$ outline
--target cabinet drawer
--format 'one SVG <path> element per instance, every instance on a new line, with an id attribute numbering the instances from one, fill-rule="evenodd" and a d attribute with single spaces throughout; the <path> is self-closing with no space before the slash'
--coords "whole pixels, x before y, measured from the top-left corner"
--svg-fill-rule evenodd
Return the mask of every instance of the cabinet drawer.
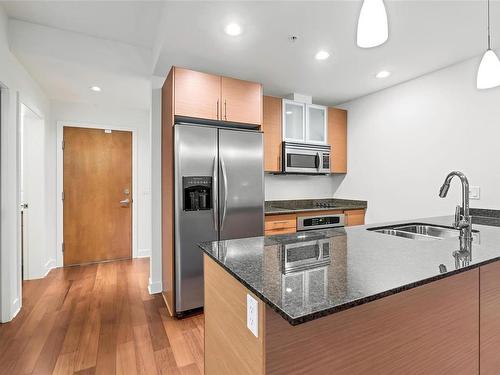
<path id="1" fill-rule="evenodd" d="M 297 229 L 293 228 L 285 228 L 281 229 L 265 230 L 265 236 L 268 236 L 282 234 L 286 234 L 295 233 Z"/>
<path id="2" fill-rule="evenodd" d="M 296 225 L 296 220 L 294 219 L 281 219 L 283 220 L 269 221 L 265 222 L 265 229 L 266 231 L 271 230 L 284 229 L 289 228 L 293 228 L 295 231 Z"/>
<path id="3" fill-rule="evenodd" d="M 346 219 L 346 226 L 349 226 L 364 225 L 365 219 L 365 210 L 363 209 L 361 210 L 352 210 L 344 211 L 344 212 Z"/>

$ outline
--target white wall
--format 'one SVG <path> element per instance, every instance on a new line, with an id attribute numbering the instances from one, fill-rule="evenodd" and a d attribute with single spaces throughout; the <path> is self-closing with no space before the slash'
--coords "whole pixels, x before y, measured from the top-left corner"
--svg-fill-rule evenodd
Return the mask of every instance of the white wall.
<path id="1" fill-rule="evenodd" d="M 293 175 L 279 175 L 265 174 L 265 200 L 307 199 L 312 198 L 332 198 L 337 190 L 345 175 L 321 176 Z M 358 199 L 363 199 L 362 194 Z"/>
<path id="2" fill-rule="evenodd" d="M 151 244 L 150 272 L 149 289 L 150 293 L 159 293 L 162 289 L 162 218 L 161 204 L 162 198 L 161 178 L 162 174 L 161 169 L 161 88 L 155 88 L 152 90 L 151 111 L 151 158 L 152 162 L 151 167 L 151 195 L 153 204 L 151 209 L 152 217 L 151 224 L 152 222 L 151 233 L 152 237 Z M 163 84 L 158 82 L 155 86 Z"/>
<path id="3" fill-rule="evenodd" d="M 38 85 L 30 76 L 10 51 L 7 36 L 7 16 L 0 5 L 0 83 L 7 90 L 1 93 L 6 105 L 2 107 L 1 136 L 1 203 L 1 244 L 0 265 L 1 289 L 0 287 L 1 315 L 0 319 L 3 323 L 13 318 L 21 306 L 21 282 L 19 244 L 19 192 L 18 179 L 19 175 L 18 146 L 18 97 L 27 105 L 45 118 L 49 117 L 49 105 L 48 100 Z"/>
<path id="4" fill-rule="evenodd" d="M 456 204 L 460 203 L 460 184 L 455 180 L 446 199 L 439 199 L 438 191 L 447 173 L 453 170 L 461 170 L 468 176 L 470 184 L 481 187 L 481 201 L 471 201 L 471 207 L 500 209 L 500 174 L 498 170 L 499 162 L 500 124 L 500 88 L 480 92 L 474 87 L 479 57 L 356 100 L 343 106 L 348 110 L 348 173 L 336 194 L 345 198 L 363 198 L 368 200 L 367 223 L 451 214 Z"/>
<path id="5" fill-rule="evenodd" d="M 57 238 L 56 221 L 58 199 L 56 182 L 57 148 L 60 146 L 56 144 L 57 130 L 57 122 L 91 125 L 98 125 L 137 128 L 137 138 L 138 156 L 137 167 L 138 187 L 136 204 L 138 229 L 137 240 L 138 256 L 149 256 L 151 249 L 151 174 L 150 165 L 151 161 L 150 148 L 150 116 L 149 111 L 144 110 L 73 103 L 57 101 L 52 101 L 51 106 L 51 116 L 49 142 L 48 150 L 51 150 L 47 156 L 47 162 L 50 166 L 48 178 L 50 182 L 48 186 L 51 197 L 47 207 L 50 217 L 50 222 L 55 223 L 49 235 L 51 246 L 56 256 L 61 246 Z"/>

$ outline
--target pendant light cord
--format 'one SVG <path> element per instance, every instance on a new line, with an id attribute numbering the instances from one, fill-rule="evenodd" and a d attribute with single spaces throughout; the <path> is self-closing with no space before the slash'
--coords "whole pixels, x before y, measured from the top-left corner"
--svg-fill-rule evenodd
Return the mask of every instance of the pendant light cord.
<path id="1" fill-rule="evenodd" d="M 488 32 L 488 50 L 492 49 L 491 48 L 491 40 L 490 23 L 490 0 L 487 0 L 487 14 Z"/>

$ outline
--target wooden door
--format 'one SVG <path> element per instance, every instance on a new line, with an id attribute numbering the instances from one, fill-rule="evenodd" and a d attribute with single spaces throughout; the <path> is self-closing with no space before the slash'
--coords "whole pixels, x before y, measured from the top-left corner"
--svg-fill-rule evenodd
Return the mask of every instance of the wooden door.
<path id="1" fill-rule="evenodd" d="M 264 137 L 264 170 L 267 172 L 281 172 L 281 155 L 282 133 L 282 124 L 281 120 L 282 116 L 282 99 L 277 97 L 263 96 L 263 121 L 261 130 L 264 132 L 263 139 Z"/>
<path id="2" fill-rule="evenodd" d="M 64 154 L 63 171 L 64 200 L 63 207 L 64 265 L 70 265 L 109 260 L 131 258 L 132 190 L 132 133 L 124 131 L 110 131 L 69 127 L 64 127 Z"/>
<path id="3" fill-rule="evenodd" d="M 222 120 L 226 121 L 260 125 L 262 122 L 262 88 L 261 84 L 253 82 L 245 81 L 227 77 L 222 77 Z"/>
<path id="4" fill-rule="evenodd" d="M 221 77 L 214 75 L 203 73 L 181 68 L 174 68 L 174 111 L 176 116 L 185 116 L 206 119 L 219 120 L 221 116 L 220 111 L 221 104 L 220 100 L 221 88 Z"/>
<path id="5" fill-rule="evenodd" d="M 331 147 L 331 164 L 330 168 L 332 173 L 347 173 L 347 111 L 335 108 L 328 108 L 328 142 Z"/>

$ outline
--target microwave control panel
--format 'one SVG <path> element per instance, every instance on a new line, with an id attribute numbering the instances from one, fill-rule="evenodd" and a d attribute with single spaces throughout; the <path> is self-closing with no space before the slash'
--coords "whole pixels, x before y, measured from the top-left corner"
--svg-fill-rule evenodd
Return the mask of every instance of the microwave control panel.
<path id="1" fill-rule="evenodd" d="M 323 156 L 323 162 L 322 164 L 324 169 L 329 169 L 330 167 L 330 154 L 326 153 L 324 153 Z"/>

